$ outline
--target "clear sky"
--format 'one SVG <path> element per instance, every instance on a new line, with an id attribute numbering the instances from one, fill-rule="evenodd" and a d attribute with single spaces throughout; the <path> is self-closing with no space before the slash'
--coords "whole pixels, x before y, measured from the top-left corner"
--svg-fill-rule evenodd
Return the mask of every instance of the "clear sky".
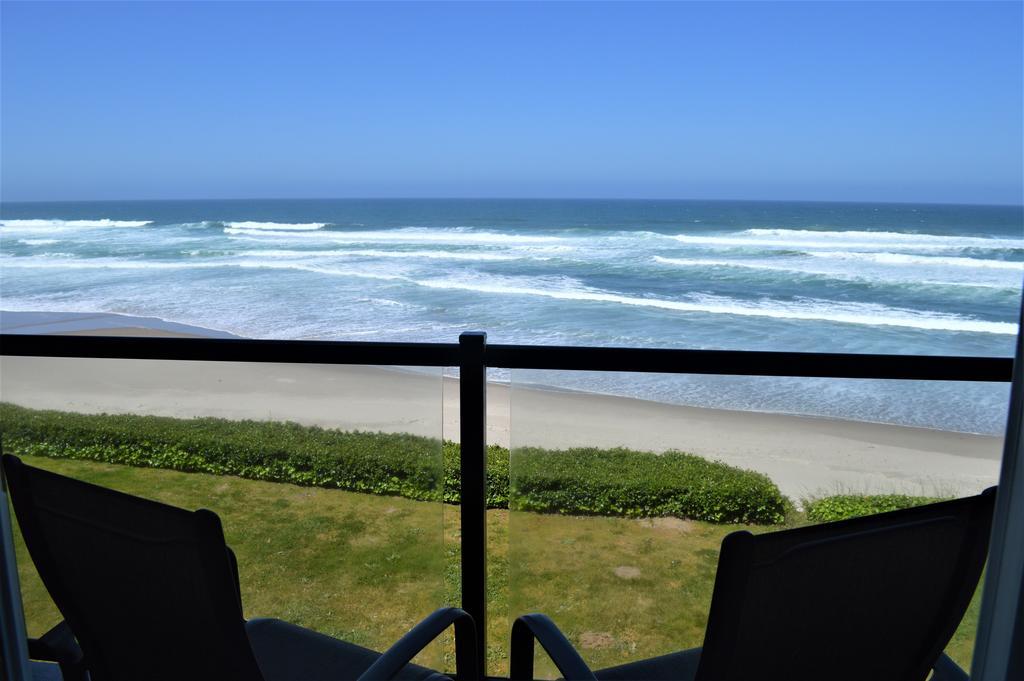
<path id="1" fill-rule="evenodd" d="M 563 4 L 223 3 L 4 3 L 0 7 L 0 196 L 4 200 L 265 197 L 624 197 L 849 200 L 1022 203 L 1022 6 L 1020 2 Z"/>

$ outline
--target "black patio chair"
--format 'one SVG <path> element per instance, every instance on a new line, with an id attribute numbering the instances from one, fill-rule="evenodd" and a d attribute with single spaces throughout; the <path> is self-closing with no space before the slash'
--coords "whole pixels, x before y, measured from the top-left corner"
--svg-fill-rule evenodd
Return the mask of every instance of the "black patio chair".
<path id="1" fill-rule="evenodd" d="M 235 556 L 226 543 L 219 517 L 207 509 L 192 512 L 97 486 L 26 465 L 7 454 L 2 457 L 16 516 L 32 560 L 65 621 L 38 640 L 30 641 L 30 658 L 58 662 L 65 681 L 84 679 L 92 681 L 326 681 L 405 679 L 440 681 L 448 676 L 410 663 L 412 658 L 450 625 L 455 625 L 457 678 L 477 679 L 476 636 L 472 618 L 461 609 L 443 608 L 428 616 L 383 654 L 275 619 L 244 619 Z"/>
<path id="2" fill-rule="evenodd" d="M 935 680 L 967 679 L 967 675 L 942 652 L 961 621 L 976 588 L 986 558 L 995 491 L 994 487 L 977 496 L 860 518 L 758 535 L 745 531 L 734 532 L 723 539 L 703 647 L 592 672 L 554 623 L 541 613 L 518 617 L 513 626 L 511 648 L 511 680 L 533 679 L 534 638 L 539 641 L 567 681 L 599 680 L 748 681 L 754 679 L 784 679 L 788 681 L 923 681 L 933 669 Z"/>

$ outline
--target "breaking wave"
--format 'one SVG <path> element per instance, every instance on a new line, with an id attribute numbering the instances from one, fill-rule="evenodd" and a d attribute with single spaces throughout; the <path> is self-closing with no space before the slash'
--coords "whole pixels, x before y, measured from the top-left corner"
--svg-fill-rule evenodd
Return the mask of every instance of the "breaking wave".
<path id="1" fill-rule="evenodd" d="M 0 220 L 0 227 L 7 231 L 48 233 L 46 232 L 59 232 L 80 229 L 136 228 L 154 224 L 150 220 L 113 220 L 104 218 L 93 220 L 27 219 L 8 219 Z"/>
<path id="2" fill-rule="evenodd" d="M 903 309 L 868 303 L 838 303 L 821 300 L 784 301 L 764 300 L 755 302 L 743 301 L 721 296 L 695 295 L 687 300 L 682 300 L 629 296 L 575 284 L 538 287 L 535 283 L 506 281 L 497 283 L 483 280 L 445 278 L 415 282 L 421 286 L 438 289 L 462 290 L 493 294 L 537 296 L 561 300 L 596 302 L 645 307 L 684 312 L 759 317 L 788 320 L 820 321 L 873 326 L 893 326 L 928 330 L 959 331 L 998 334 L 1017 334 L 1017 324 L 979 320 L 948 313 Z"/>
<path id="3" fill-rule="evenodd" d="M 848 248 L 877 250 L 881 249 L 922 250 L 953 250 L 966 249 L 1003 250 L 1024 248 L 1024 239 L 954 236 L 890 232 L 854 231 L 830 231 L 775 229 L 749 229 L 744 231 L 723 235 L 673 235 L 669 237 L 679 242 L 689 244 L 719 246 L 765 246 L 795 248 Z"/>
<path id="4" fill-rule="evenodd" d="M 328 223 L 287 223 L 247 221 L 225 222 L 226 227 L 235 229 L 250 230 L 287 231 L 312 231 L 319 230 L 327 226 Z"/>

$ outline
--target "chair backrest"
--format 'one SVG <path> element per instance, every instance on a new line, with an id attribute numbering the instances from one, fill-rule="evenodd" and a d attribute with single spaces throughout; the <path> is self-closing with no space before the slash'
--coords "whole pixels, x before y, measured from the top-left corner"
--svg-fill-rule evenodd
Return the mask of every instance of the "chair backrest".
<path id="1" fill-rule="evenodd" d="M 17 519 L 31 556 L 43 582 L 79 642 L 93 681 L 181 680 L 258 681 L 262 678 L 245 632 L 237 578 L 218 517 L 208 510 L 189 511 L 125 494 L 28 466 L 12 455 L 2 457 Z"/>
<path id="2" fill-rule="evenodd" d="M 912 681 L 923 680 L 961 621 L 979 580 L 987 552 L 995 488 L 973 497 L 855 519 L 759 535 L 742 532 L 731 533 L 723 542 L 697 679 L 724 681 L 761 678 L 793 681 L 862 679 Z"/>

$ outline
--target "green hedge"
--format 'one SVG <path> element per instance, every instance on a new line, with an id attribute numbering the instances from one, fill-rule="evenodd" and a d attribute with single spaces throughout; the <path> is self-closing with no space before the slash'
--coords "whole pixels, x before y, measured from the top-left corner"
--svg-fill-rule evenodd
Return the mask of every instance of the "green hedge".
<path id="1" fill-rule="evenodd" d="M 827 522 L 903 509 L 946 500 L 938 497 L 925 497 L 902 495 L 836 495 L 803 502 L 807 518 L 814 522 Z"/>
<path id="2" fill-rule="evenodd" d="M 153 467 L 294 483 L 299 485 L 329 487 L 383 495 L 395 495 L 421 500 L 438 500 L 441 488 L 438 463 L 440 452 L 439 441 L 413 435 L 331 430 L 288 422 L 238 421 L 210 418 L 181 419 L 165 417 L 130 415 L 95 415 L 28 409 L 5 403 L 0 405 L 0 431 L 5 453 L 92 460 L 143 467 Z"/>
<path id="3" fill-rule="evenodd" d="M 576 448 L 564 450 L 522 448 L 515 451 L 513 484 L 515 508 L 530 511 L 637 517 L 674 516 L 723 523 L 779 523 L 784 521 L 790 503 L 767 476 L 676 451 L 658 454 L 621 448 L 610 449 Z"/>
<path id="4" fill-rule="evenodd" d="M 487 449 L 487 508 L 509 508 L 509 449 L 496 445 L 489 445 Z M 443 444 L 444 482 L 444 491 L 443 498 L 446 503 L 459 504 L 461 488 L 460 461 L 460 447 L 458 443 L 445 440 Z M 379 436 L 387 437 L 386 433 Z"/>
<path id="5" fill-rule="evenodd" d="M 210 418 L 183 419 L 135 415 L 94 415 L 31 409 L 0 402 L 0 429 L 4 451 L 10 454 L 93 460 L 128 465 L 200 472 L 404 497 L 458 503 L 460 490 L 459 444 L 414 435 L 332 430 L 288 422 L 238 421 Z M 788 502 L 766 476 L 675 451 L 661 455 L 622 449 L 583 448 L 560 451 L 533 449 L 516 450 L 516 485 L 519 508 L 532 511 L 641 517 L 669 515 L 715 522 L 777 523 L 783 521 Z M 509 507 L 509 451 L 494 444 L 488 448 L 488 508 Z"/>

